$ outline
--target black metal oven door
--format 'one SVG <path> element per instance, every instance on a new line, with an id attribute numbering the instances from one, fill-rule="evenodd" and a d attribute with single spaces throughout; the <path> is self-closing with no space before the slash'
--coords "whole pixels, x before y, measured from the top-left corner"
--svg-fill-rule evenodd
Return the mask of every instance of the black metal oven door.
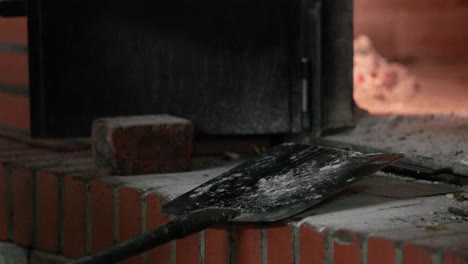
<path id="1" fill-rule="evenodd" d="M 297 48 L 300 18 L 299 13 L 299 1 L 269 0 L 231 0 L 223 1 L 207 0 L 157 1 L 137 0 L 133 1 L 49 0 L 29 1 L 29 11 L 32 135 L 45 137 L 74 136 L 86 136 L 90 134 L 90 126 L 93 119 L 105 116 L 165 113 L 192 119 L 198 132 L 210 134 L 258 134 L 290 132 L 301 128 L 291 118 L 300 108 L 300 100 L 293 102 L 298 59 Z"/>

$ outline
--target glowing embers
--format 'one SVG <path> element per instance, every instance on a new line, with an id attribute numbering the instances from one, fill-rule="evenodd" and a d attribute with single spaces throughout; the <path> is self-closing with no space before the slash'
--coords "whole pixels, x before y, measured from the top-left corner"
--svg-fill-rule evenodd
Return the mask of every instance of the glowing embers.
<path id="1" fill-rule="evenodd" d="M 420 61 L 407 66 L 397 63 L 389 62 L 376 51 L 368 37 L 359 35 L 354 41 L 354 100 L 359 107 L 366 110 L 372 114 L 401 114 L 405 115 L 420 114 L 454 114 L 460 116 L 468 116 L 468 64 L 424 62 Z"/>
<path id="2" fill-rule="evenodd" d="M 372 113 L 380 113 L 389 111 L 403 107 L 407 103 L 416 95 L 418 88 L 418 83 L 407 71 L 402 65 L 395 63 L 390 63 L 376 52 L 370 40 L 367 36 L 359 36 L 354 41 L 354 100 L 360 107 L 367 110 Z"/>

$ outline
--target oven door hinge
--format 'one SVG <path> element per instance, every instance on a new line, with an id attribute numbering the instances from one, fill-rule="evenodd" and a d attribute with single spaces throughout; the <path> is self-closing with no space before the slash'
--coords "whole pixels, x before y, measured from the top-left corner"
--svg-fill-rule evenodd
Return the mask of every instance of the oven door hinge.
<path id="1" fill-rule="evenodd" d="M 301 110 L 303 114 L 309 112 L 309 83 L 310 76 L 309 75 L 309 65 L 310 59 L 306 57 L 302 57 L 304 58 L 301 58 L 301 94 L 302 101 L 301 102 Z"/>
<path id="2" fill-rule="evenodd" d="M 311 77 L 310 66 L 311 60 L 309 57 L 303 56 L 300 60 L 300 82 L 299 87 L 300 85 L 301 111 L 301 123 L 302 129 L 306 130 L 310 130 L 311 122 L 310 99 L 310 93 Z"/>
<path id="3" fill-rule="evenodd" d="M 310 101 L 308 106 L 310 110 L 309 120 L 311 129 L 312 136 L 317 137 L 321 135 L 322 129 L 322 53 L 322 8 L 321 1 L 317 1 L 307 9 L 306 21 L 307 29 L 307 53 L 310 59 L 307 64 L 309 93 L 308 97 Z"/>

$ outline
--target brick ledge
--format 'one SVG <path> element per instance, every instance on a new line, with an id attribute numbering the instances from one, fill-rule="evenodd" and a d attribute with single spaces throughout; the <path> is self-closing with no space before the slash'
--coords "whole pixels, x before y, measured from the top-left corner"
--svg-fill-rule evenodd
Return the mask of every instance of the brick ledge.
<path id="1" fill-rule="evenodd" d="M 444 195 L 420 197 L 397 198 L 356 191 L 345 192 L 309 211 L 308 214 L 321 213 L 299 220 L 272 224 L 250 223 L 220 225 L 183 239 L 175 241 L 128 260 L 122 263 L 201 263 L 259 263 L 281 264 L 288 263 L 381 263 L 419 263 L 468 263 L 468 224 L 466 219 L 454 218 L 446 212 L 447 206 L 454 202 Z M 2 197 L 0 204 L 0 235 L 2 240 L 12 240 L 21 246 L 39 248 L 43 251 L 75 258 L 104 248 L 166 223 L 171 218 L 161 212 L 162 203 L 183 193 L 221 173 L 229 168 L 218 168 L 193 172 L 127 177 L 113 177 L 97 178 L 89 153 L 60 153 L 0 140 L 0 193 Z M 437 231 L 428 231 L 424 229 L 428 222 L 438 222 L 446 229 Z M 51 224 L 37 224 L 40 219 Z M 54 235 L 40 237 L 41 232 Z"/>

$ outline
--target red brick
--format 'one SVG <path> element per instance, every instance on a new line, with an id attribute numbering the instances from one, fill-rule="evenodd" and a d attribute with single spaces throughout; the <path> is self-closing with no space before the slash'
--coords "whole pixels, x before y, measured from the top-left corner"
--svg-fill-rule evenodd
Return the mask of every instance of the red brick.
<path id="1" fill-rule="evenodd" d="M 63 254 L 68 257 L 74 258 L 78 258 L 86 255 L 86 240 L 87 228 L 86 224 L 87 214 L 87 190 L 88 182 L 96 177 L 96 173 L 81 173 L 83 174 L 65 175 L 64 180 L 64 186 L 63 197 L 64 201 L 63 224 L 64 225 L 63 230 Z"/>
<path id="2" fill-rule="evenodd" d="M 183 119 L 165 115 L 155 115 L 151 116 L 142 116 L 110 118 L 96 120 L 93 125 L 92 133 L 94 141 L 93 147 L 98 168 L 105 173 L 109 173 L 115 175 L 129 175 L 155 173 L 175 172 L 187 170 L 190 166 L 193 140 L 193 127 L 190 121 Z"/>
<path id="3" fill-rule="evenodd" d="M 0 111 L 0 125 L 2 126 L 20 129 L 25 130 L 29 130 L 30 126 L 29 98 L 25 96 L 11 94 L 0 92 L 0 103 L 2 111 Z"/>
<path id="4" fill-rule="evenodd" d="M 5 84 L 16 86 L 21 86 L 26 87 L 28 84 L 28 58 L 27 54 L 13 53 L 0 52 L 0 83 Z"/>
<path id="5" fill-rule="evenodd" d="M 230 263 L 230 238 L 229 225 L 225 224 L 222 224 L 217 226 L 210 228 L 205 231 L 205 260 L 206 264 Z"/>
<path id="6" fill-rule="evenodd" d="M 142 202 L 140 198 L 140 194 L 138 190 L 124 187 L 119 190 L 119 242 L 121 242 L 132 238 L 142 233 Z M 131 264 L 135 263 L 136 264 L 143 263 L 142 255 L 138 255 L 121 262 L 119 263 Z"/>
<path id="7" fill-rule="evenodd" d="M 27 19 L 24 17 L 19 17 L 17 18 L 0 18 L 0 42 L 15 44 L 27 44 Z"/>
<path id="8" fill-rule="evenodd" d="M 14 168 L 12 176 L 13 178 L 13 226 L 14 242 L 19 245 L 28 247 L 33 243 L 34 227 L 34 194 L 35 192 L 34 187 L 33 170 L 28 168 Z"/>
<path id="9" fill-rule="evenodd" d="M 83 172 L 91 170 L 94 166 L 88 157 L 73 157 L 66 161 L 67 165 L 51 167 L 38 172 L 36 178 L 37 189 L 36 200 L 37 208 L 36 241 L 36 248 L 43 251 L 50 252 L 58 252 L 60 249 L 61 240 L 60 242 L 61 214 L 61 186 L 64 173 Z"/>
<path id="10" fill-rule="evenodd" d="M 36 216 L 37 220 L 36 229 L 36 248 L 43 251 L 54 252 L 58 252 L 60 249 L 60 222 L 60 196 L 59 191 L 60 187 L 59 176 L 54 174 L 43 171 L 37 173 L 36 179 L 37 189 L 37 209 Z"/>
<path id="11" fill-rule="evenodd" d="M 361 240 L 359 236 L 347 230 L 337 230 L 333 236 L 334 237 L 333 250 L 333 258 L 334 263 L 361 264 Z"/>
<path id="12" fill-rule="evenodd" d="M 367 264 L 392 264 L 396 263 L 396 249 L 394 244 L 390 241 L 383 239 L 372 237 L 368 239 L 367 256 Z"/>
<path id="13" fill-rule="evenodd" d="M 153 194 L 149 194 L 147 197 L 147 223 L 146 230 L 148 231 L 153 230 L 162 226 L 170 221 L 170 217 L 162 213 L 162 207 L 161 200 L 157 196 Z M 163 245 L 148 251 L 147 254 L 148 263 L 170 264 L 171 260 L 171 246 L 169 242 Z"/>
<path id="14" fill-rule="evenodd" d="M 444 261 L 456 261 L 460 262 L 464 259 L 466 264 L 468 259 L 468 225 L 465 223 L 453 223 L 445 225 L 446 229 L 434 232 L 435 231 L 424 231 L 423 235 L 416 237 L 412 237 L 411 241 L 403 247 L 404 253 L 404 260 L 411 261 L 415 263 L 425 263 L 431 259 L 431 257 L 434 253 L 438 254 L 443 249 L 447 249 Z"/>
<path id="15" fill-rule="evenodd" d="M 305 224 L 300 227 L 300 238 L 299 236 L 300 242 L 300 264 L 325 264 L 327 256 L 326 251 L 326 234 L 318 232 L 308 225 Z"/>
<path id="16" fill-rule="evenodd" d="M 267 230 L 267 235 L 268 239 L 267 246 L 267 259 L 269 264 L 278 264 L 293 263 L 294 258 L 293 253 L 293 242 L 292 227 L 288 225 L 281 224 L 269 224 Z"/>
<path id="17" fill-rule="evenodd" d="M 235 234 L 236 243 L 235 241 L 236 247 L 234 252 L 234 258 L 236 259 L 236 263 L 251 264 L 256 264 L 261 263 L 262 257 L 262 229 L 261 225 L 255 224 L 237 224 L 236 227 L 236 236 Z"/>
<path id="18" fill-rule="evenodd" d="M 113 199 L 114 201 L 113 187 L 104 181 L 96 180 L 91 183 L 91 252 L 94 253 L 104 249 L 110 247 L 114 244 L 114 220 Z"/>
<path id="19" fill-rule="evenodd" d="M 54 153 L 47 151 L 39 151 L 38 153 L 31 149 L 32 152 L 19 151 L 26 154 L 21 155 L 17 152 L 12 156 L 7 157 L 9 163 L 14 163 L 9 165 L 12 169 L 12 175 L 13 213 L 13 240 L 23 246 L 30 246 L 34 238 L 35 221 L 37 217 L 34 207 L 38 204 L 38 209 L 40 209 L 41 201 L 44 201 L 43 206 L 47 212 L 41 214 L 39 210 L 38 216 L 47 216 L 47 220 L 40 223 L 40 226 L 47 229 L 44 233 L 39 230 L 39 234 L 43 234 L 42 238 L 48 237 L 47 239 L 53 238 L 53 241 L 48 240 L 45 245 L 52 247 L 52 251 L 57 251 L 59 238 L 58 209 L 58 186 L 55 182 L 55 187 L 50 187 L 51 192 L 43 191 L 41 192 L 43 185 L 40 178 L 36 178 L 35 171 L 42 168 L 64 166 L 67 168 L 76 161 L 75 158 L 83 155 L 77 154 Z M 37 190 L 40 194 L 44 193 L 45 197 L 41 199 L 40 197 L 35 197 Z M 54 230 L 48 230 L 48 228 L 57 228 Z M 49 186 L 48 182 L 45 186 Z M 37 185 L 35 185 L 37 179 Z"/>
<path id="20" fill-rule="evenodd" d="M 419 247 L 412 245 L 405 245 L 403 249 L 403 253 L 404 255 L 403 259 L 404 263 L 419 264 L 431 264 L 432 262 L 432 257 L 430 252 L 420 247 Z"/>
<path id="21" fill-rule="evenodd" d="M 11 220 L 13 208 L 9 206 L 13 203 L 8 193 L 12 192 L 12 186 L 9 187 L 10 181 L 7 174 L 13 169 L 9 169 L 11 163 L 16 163 L 22 161 L 28 161 L 32 159 L 37 159 L 38 157 L 50 155 L 48 151 L 26 148 L 22 148 L 13 150 L 3 151 L 0 154 L 0 197 L 0 239 L 4 240 L 8 239 L 12 239 L 8 234 L 8 230 L 13 228 L 13 224 Z M 14 179 L 12 177 L 9 178 Z"/>
<path id="22" fill-rule="evenodd" d="M 9 189 L 8 176 L 8 169 L 4 167 L 2 163 L 0 163 L 0 240 L 8 240 L 9 236 L 10 220 L 10 200 L 8 194 Z"/>
<path id="23" fill-rule="evenodd" d="M 182 239 L 176 240 L 176 263 L 193 264 L 200 264 L 200 233 L 197 233 Z"/>
<path id="24" fill-rule="evenodd" d="M 462 251 L 447 250 L 444 255 L 443 264 L 468 264 L 468 245 L 466 245 L 464 250 Z"/>

